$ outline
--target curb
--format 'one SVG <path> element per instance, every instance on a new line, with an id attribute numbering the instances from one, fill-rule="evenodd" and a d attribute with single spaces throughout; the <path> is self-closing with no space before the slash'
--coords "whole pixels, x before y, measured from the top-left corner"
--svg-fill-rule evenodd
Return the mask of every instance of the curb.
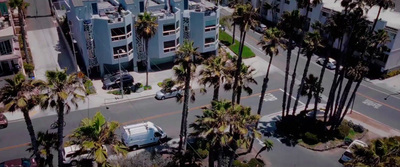
<path id="1" fill-rule="evenodd" d="M 101 105 L 100 106 L 106 105 L 104 106 L 110 105 L 119 104 L 121 103 L 133 101 L 146 99 L 152 97 L 154 97 L 153 93 L 152 95 L 146 95 L 138 97 L 132 98 L 121 99 L 117 99 L 114 101 L 109 102 L 105 102 Z"/>
<path id="2" fill-rule="evenodd" d="M 38 110 L 34 110 L 34 111 L 29 112 L 29 117 L 32 119 L 34 115 L 38 114 L 40 112 Z M 16 119 L 12 120 L 8 120 L 9 123 L 13 123 L 23 121 L 24 119 L 24 117 L 23 117 Z"/>

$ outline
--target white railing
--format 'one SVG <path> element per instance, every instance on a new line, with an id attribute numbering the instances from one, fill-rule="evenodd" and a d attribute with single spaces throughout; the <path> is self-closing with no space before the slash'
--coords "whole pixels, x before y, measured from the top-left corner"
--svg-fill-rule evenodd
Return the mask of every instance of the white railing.
<path id="1" fill-rule="evenodd" d="M 176 33 L 176 30 L 171 30 L 167 31 L 163 31 L 163 36 L 172 35 Z"/>
<path id="2" fill-rule="evenodd" d="M 119 53 L 113 55 L 114 60 L 115 59 L 118 59 L 120 57 L 121 58 L 126 57 L 129 55 L 126 53 L 120 53 L 118 54 Z"/>
<path id="3" fill-rule="evenodd" d="M 211 26 L 209 27 L 205 27 L 205 32 L 217 30 L 216 29 L 217 26 Z"/>
<path id="4" fill-rule="evenodd" d="M 124 34 L 121 35 L 113 36 L 111 38 L 112 41 L 123 40 L 121 39 L 126 39 L 126 35 Z"/>
<path id="5" fill-rule="evenodd" d="M 164 49 L 164 53 L 171 52 L 171 51 L 175 51 L 176 50 L 176 46 L 171 47 L 165 48 Z"/>
<path id="6" fill-rule="evenodd" d="M 132 31 L 131 31 L 127 34 L 127 38 L 130 38 L 128 37 L 132 36 Z"/>
<path id="7" fill-rule="evenodd" d="M 214 46 L 218 44 L 218 40 L 215 40 L 217 41 L 206 43 L 205 42 L 204 47 L 209 47 Z"/>

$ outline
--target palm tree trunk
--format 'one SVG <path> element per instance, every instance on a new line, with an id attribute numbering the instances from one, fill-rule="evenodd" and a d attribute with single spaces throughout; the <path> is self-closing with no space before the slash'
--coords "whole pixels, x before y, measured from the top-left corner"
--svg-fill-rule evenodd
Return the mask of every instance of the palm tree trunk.
<path id="1" fill-rule="evenodd" d="M 242 53 L 244 41 L 246 33 L 246 31 L 244 30 L 240 32 L 240 40 L 239 53 L 237 62 L 236 67 L 237 68 L 235 72 L 234 81 L 234 83 L 232 89 L 233 90 L 232 95 L 232 103 L 234 104 L 236 100 L 235 100 L 237 92 L 236 92 L 238 85 L 238 81 L 241 69 L 242 59 Z"/>
<path id="2" fill-rule="evenodd" d="M 25 122 L 27 126 L 27 129 L 30 136 L 31 142 L 35 157 L 35 159 L 37 162 L 41 162 L 39 161 L 41 157 L 40 156 L 40 152 L 38 150 L 38 146 L 36 137 L 32 123 L 31 119 L 29 115 L 29 111 L 23 110 L 21 110 L 23 114 Z"/>
<path id="3" fill-rule="evenodd" d="M 266 91 L 268 86 L 269 76 L 270 68 L 272 63 L 273 55 L 270 55 L 270 58 L 266 75 L 263 81 L 263 83 L 259 103 L 257 113 L 259 115 L 261 115 L 261 112 L 263 104 Z M 254 142 L 255 138 L 254 134 L 253 137 L 251 141 L 250 145 L 247 151 L 247 153 L 250 153 L 253 147 Z M 258 119 L 255 125 L 256 125 L 256 129 L 258 129 L 258 125 L 259 121 Z"/>
<path id="4" fill-rule="evenodd" d="M 237 87 L 237 93 L 236 104 L 240 104 L 242 89 L 242 87 Z"/>
<path id="5" fill-rule="evenodd" d="M 232 46 L 235 42 L 235 36 L 236 26 L 237 25 L 233 24 L 233 28 L 232 41 Z M 241 38 L 240 39 L 241 41 Z"/>
<path id="6" fill-rule="evenodd" d="M 346 85 L 341 98 L 340 101 L 340 102 L 337 113 L 333 116 L 333 121 L 334 125 L 331 126 L 331 130 L 335 130 L 339 125 L 338 122 L 339 124 L 339 119 L 345 104 L 347 100 L 348 95 L 350 91 L 353 81 L 352 79 L 349 79 Z"/>
<path id="7" fill-rule="evenodd" d="M 353 103 L 354 98 L 355 100 L 356 94 L 356 93 L 361 83 L 362 79 L 361 78 L 358 82 L 357 80 L 357 83 L 355 87 L 349 100 L 344 113 L 341 117 L 338 124 L 340 125 L 347 113 L 349 108 L 350 108 L 351 103 Z"/>
<path id="8" fill-rule="evenodd" d="M 289 110 L 292 98 L 291 99 L 293 92 L 293 90 L 294 86 L 297 73 L 296 74 L 297 68 L 297 67 L 300 55 L 300 47 L 296 58 L 295 65 L 293 70 L 292 77 L 289 89 L 289 94 L 287 98 L 286 115 L 289 115 Z M 293 114 L 294 116 L 294 111 Z"/>
<path id="9" fill-rule="evenodd" d="M 210 148 L 209 150 L 209 154 L 208 159 L 209 167 L 214 167 L 214 148 Z"/>
<path id="10" fill-rule="evenodd" d="M 314 98 L 315 98 L 314 109 L 314 116 L 316 119 L 317 107 L 320 100 L 319 99 L 320 94 L 321 90 L 322 84 L 321 84 L 323 80 L 324 75 L 329 58 L 329 53 L 327 57 L 325 57 L 325 58 L 322 69 L 321 68 L 321 72 L 320 74 L 318 83 L 317 90 L 316 90 Z"/>
<path id="11" fill-rule="evenodd" d="M 290 36 L 289 40 L 289 44 L 290 46 L 288 47 L 286 63 L 285 73 L 284 90 L 283 94 L 282 111 L 282 119 L 285 115 L 285 111 L 287 96 L 287 87 L 288 83 L 287 83 L 289 78 L 287 77 L 289 77 L 290 63 L 292 47 L 292 45 L 291 47 L 292 39 Z"/>
<path id="12" fill-rule="evenodd" d="M 220 167 L 224 166 L 223 162 L 224 163 L 223 157 L 224 159 L 223 152 L 223 147 L 220 147 L 218 153 L 218 167 Z"/>
<path id="13" fill-rule="evenodd" d="M 31 63 L 30 56 L 29 58 L 29 53 L 27 48 L 26 35 L 24 19 L 24 15 L 23 12 L 22 7 L 18 7 L 19 17 L 20 26 L 21 30 L 21 34 L 25 56 L 27 63 Z"/>
<path id="14" fill-rule="evenodd" d="M 149 63 L 148 47 L 148 39 L 145 39 L 145 43 L 146 57 L 146 86 L 148 86 L 148 75 L 149 69 L 150 63 L 149 65 L 150 61 Z"/>
<path id="15" fill-rule="evenodd" d="M 307 102 L 306 103 L 304 111 L 305 109 L 306 111 L 312 98 L 312 93 L 314 93 L 310 90 L 308 94 Z"/>
<path id="16" fill-rule="evenodd" d="M 295 115 L 296 110 L 300 96 L 300 91 L 301 93 L 304 87 L 305 78 L 307 77 L 309 67 L 311 59 L 311 56 L 307 56 L 307 61 L 305 66 L 304 69 L 303 75 L 301 80 L 300 87 L 297 93 L 296 99 L 295 101 L 292 115 Z M 309 104 L 307 104 L 306 109 L 308 105 Z M 309 98 L 308 101 L 310 100 Z"/>
<path id="17" fill-rule="evenodd" d="M 186 71 L 185 84 L 184 101 L 182 113 L 181 128 L 180 132 L 180 136 L 179 151 L 181 151 L 183 150 L 181 149 L 186 147 L 187 133 L 187 123 L 188 109 L 188 105 L 190 86 L 190 80 L 191 76 L 190 71 L 190 64 L 186 66 Z M 181 165 L 183 165 L 183 161 L 181 161 Z"/>
<path id="18" fill-rule="evenodd" d="M 213 100 L 214 101 L 218 101 L 219 96 L 220 82 L 219 80 L 218 82 L 215 86 L 214 84 Z"/>
<path id="19" fill-rule="evenodd" d="M 382 7 L 380 7 L 378 11 L 378 13 L 375 19 L 372 27 L 371 30 L 373 32 L 377 23 L 378 20 L 382 9 Z"/>
<path id="20" fill-rule="evenodd" d="M 57 112 L 58 118 L 57 122 L 58 126 L 58 161 L 59 166 L 63 166 L 63 138 L 64 138 L 63 134 L 64 126 L 63 127 L 64 119 L 64 102 L 62 100 L 58 100 L 57 103 Z"/>

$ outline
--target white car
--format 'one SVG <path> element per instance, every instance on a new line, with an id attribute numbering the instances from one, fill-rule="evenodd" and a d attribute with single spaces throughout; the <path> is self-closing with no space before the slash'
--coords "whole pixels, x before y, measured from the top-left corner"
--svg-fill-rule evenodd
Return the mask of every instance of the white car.
<path id="1" fill-rule="evenodd" d="M 177 88 L 172 88 L 171 91 L 161 90 L 157 92 L 155 98 L 159 100 L 163 100 L 167 98 L 177 97 L 182 96 L 182 90 Z"/>
<path id="2" fill-rule="evenodd" d="M 68 164 L 72 166 L 76 166 L 77 165 L 79 161 L 89 159 L 93 159 L 92 155 L 86 150 L 82 150 L 79 154 L 77 152 L 82 148 L 78 145 L 70 145 L 72 146 L 64 147 L 63 153 L 63 162 L 64 164 Z M 103 149 L 104 148 L 106 152 L 108 152 L 106 146 L 103 145 Z"/>
<path id="3" fill-rule="evenodd" d="M 267 29 L 267 26 L 263 24 L 258 25 L 260 26 L 255 27 L 255 31 L 262 33 L 263 32 Z"/>
<path id="4" fill-rule="evenodd" d="M 360 140 L 354 140 L 348 147 L 345 152 L 344 152 L 339 160 L 339 162 L 343 163 L 352 160 L 353 156 L 353 153 L 352 152 L 357 146 L 366 148 L 369 146 L 366 143 Z"/>
<path id="5" fill-rule="evenodd" d="M 330 69 L 331 70 L 337 69 L 336 68 L 336 60 L 335 60 L 331 58 L 330 57 L 326 66 L 326 68 Z M 318 64 L 323 65 L 325 60 L 325 58 L 318 58 L 317 61 Z M 339 70 L 343 70 L 341 69 L 344 67 L 340 66 Z"/>

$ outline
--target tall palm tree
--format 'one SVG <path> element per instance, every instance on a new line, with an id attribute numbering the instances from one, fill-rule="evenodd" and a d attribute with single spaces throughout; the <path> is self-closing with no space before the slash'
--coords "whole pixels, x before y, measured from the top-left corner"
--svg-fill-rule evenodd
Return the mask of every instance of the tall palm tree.
<path id="1" fill-rule="evenodd" d="M 58 119 L 57 118 L 58 131 L 57 129 L 58 143 L 58 164 L 63 164 L 63 151 L 64 125 L 63 127 L 64 119 L 64 115 L 70 112 L 73 104 L 77 109 L 78 105 L 77 102 L 80 100 L 84 101 L 85 95 L 80 95 L 85 92 L 81 79 L 75 74 L 68 75 L 65 70 L 60 71 L 46 71 L 46 77 L 47 81 L 44 87 L 47 88 L 42 91 L 40 99 L 40 105 L 42 109 L 52 108 L 56 110 Z"/>
<path id="2" fill-rule="evenodd" d="M 266 151 L 270 152 L 268 151 L 272 150 L 273 146 L 273 142 L 271 140 L 267 139 L 265 140 L 264 140 L 262 144 L 263 144 L 263 146 L 257 153 L 255 157 L 256 159 L 260 153 L 266 150 Z"/>
<path id="3" fill-rule="evenodd" d="M 316 91 L 319 89 L 317 88 L 319 84 L 318 83 L 318 77 L 316 77 L 312 74 L 308 74 L 310 75 L 304 79 L 303 88 L 300 93 L 301 96 L 307 96 L 307 100 L 304 111 L 305 110 L 307 109 L 310 102 L 314 94 L 315 97 Z M 299 86 L 301 86 L 300 84 Z"/>
<path id="4" fill-rule="evenodd" d="M 395 6 L 395 4 L 393 0 L 365 0 L 367 5 L 371 7 L 371 8 L 376 5 L 380 8 L 379 9 L 377 15 L 375 19 L 372 27 L 371 30 L 374 31 L 376 25 L 382 10 L 382 9 L 386 10 L 390 8 L 394 8 Z"/>
<path id="5" fill-rule="evenodd" d="M 194 73 L 196 69 L 196 65 L 194 61 L 196 56 L 197 57 L 200 55 L 196 48 L 193 45 L 193 41 L 191 41 L 185 40 L 183 44 L 184 45 L 181 45 L 176 53 L 177 55 L 175 61 L 178 65 L 173 68 L 174 71 L 178 81 L 180 81 L 184 82 L 184 90 L 182 115 L 180 135 L 179 151 L 182 151 L 183 146 L 186 145 L 187 129 L 188 104 L 189 100 L 190 83 Z M 193 100 L 193 95 L 192 98 Z"/>
<path id="6" fill-rule="evenodd" d="M 46 166 L 53 167 L 53 155 L 51 152 L 52 149 L 57 150 L 58 146 L 57 148 L 58 141 L 57 143 L 57 133 L 48 132 L 48 131 L 45 132 L 39 131 L 37 135 L 37 140 L 38 146 L 40 149 L 40 151 L 39 151 L 41 154 L 46 156 L 45 163 L 42 165 Z M 30 147 L 26 150 L 31 151 L 35 150 L 34 149 L 31 144 Z"/>
<path id="7" fill-rule="evenodd" d="M 119 122 L 114 121 L 108 122 L 104 116 L 98 111 L 92 118 L 84 118 L 81 122 L 80 126 L 74 130 L 74 132 L 69 136 L 70 142 L 69 140 L 68 144 L 73 145 L 79 145 L 82 150 L 87 150 L 89 154 L 93 156 L 97 164 L 101 166 L 109 165 L 107 161 L 108 154 L 104 147 L 111 146 L 113 151 L 118 154 L 126 155 L 128 153 L 127 149 L 119 139 L 115 132 L 120 126 Z"/>
<path id="8" fill-rule="evenodd" d="M 232 67 L 227 64 L 229 59 L 225 51 L 221 48 L 219 50 L 219 56 L 213 56 L 209 58 L 205 61 L 203 63 L 203 70 L 202 68 L 199 74 L 200 78 L 201 77 L 198 81 L 200 85 L 204 85 L 204 88 L 208 83 L 210 88 L 212 85 L 214 90 L 213 95 L 213 101 L 218 100 L 219 94 L 220 85 L 226 80 L 231 80 L 231 78 L 228 71 L 232 71 L 233 67 Z M 206 92 L 206 91 L 205 87 L 204 89 L 200 89 L 204 92 Z"/>
<path id="9" fill-rule="evenodd" d="M 308 70 L 311 60 L 312 56 L 322 47 L 321 42 L 322 39 L 318 31 L 315 31 L 311 33 L 309 32 L 307 33 L 304 40 L 305 46 L 303 49 L 303 53 L 304 52 L 307 59 L 304 69 L 303 75 L 301 81 L 299 91 L 298 91 L 294 105 L 293 111 L 292 115 L 294 115 L 296 111 L 297 106 L 300 95 L 301 91 L 302 93 L 303 86 L 305 82 L 305 78 L 307 77 Z"/>
<path id="10" fill-rule="evenodd" d="M 26 57 L 27 62 L 29 63 L 33 60 L 30 60 L 30 59 L 27 47 L 26 36 L 25 25 L 24 20 L 25 16 L 24 12 L 25 10 L 29 5 L 29 3 L 27 3 L 23 0 L 9 0 L 9 6 L 12 8 L 18 8 L 18 16 L 20 27 L 22 39 L 24 52 Z"/>
<path id="11" fill-rule="evenodd" d="M 257 8 L 253 8 L 251 4 L 245 4 L 243 5 L 236 5 L 235 11 L 233 14 L 233 18 L 234 20 L 238 20 L 237 22 L 239 26 L 240 32 L 240 40 L 239 53 L 236 65 L 236 71 L 234 77 L 233 89 L 232 96 L 232 103 L 235 103 L 235 99 L 238 93 L 236 90 L 240 90 L 242 89 L 237 89 L 238 85 L 238 78 L 241 72 L 242 68 L 241 69 L 242 61 L 242 57 L 243 49 L 245 41 L 246 33 L 250 28 L 255 26 L 259 23 L 256 20 L 259 18 L 258 13 L 259 13 Z M 240 102 L 240 97 L 239 100 Z"/>
<path id="12" fill-rule="evenodd" d="M 28 132 L 30 136 L 31 143 L 36 160 L 40 160 L 40 153 L 38 150 L 38 146 L 37 141 L 31 119 L 29 115 L 29 111 L 31 111 L 34 107 L 38 105 L 37 97 L 34 97 L 38 95 L 34 92 L 38 92 L 36 87 L 40 85 L 41 82 L 35 81 L 26 81 L 25 76 L 21 73 L 17 73 L 13 78 L 9 78 L 5 79 L 6 85 L 1 88 L 0 95 L 0 100 L 5 106 L 5 110 L 11 112 L 22 111 L 23 115 L 27 128 Z"/>
<path id="13" fill-rule="evenodd" d="M 209 143 L 209 166 L 214 167 L 214 163 L 215 159 L 213 155 L 217 154 L 218 166 L 222 166 L 223 150 L 231 140 L 229 134 L 225 131 L 229 126 L 229 122 L 228 118 L 229 110 L 231 107 L 231 102 L 225 100 L 223 101 L 211 101 L 211 108 L 207 108 L 203 110 L 203 115 L 199 116 L 196 116 L 196 120 L 188 126 L 194 130 L 189 136 L 204 137 Z"/>
<path id="14" fill-rule="evenodd" d="M 267 72 L 263 80 L 263 82 L 259 103 L 257 113 L 259 115 L 261 115 L 261 112 L 263 104 L 266 91 L 268 87 L 269 77 L 270 68 L 272 63 L 273 57 L 278 55 L 279 53 L 278 46 L 279 46 L 285 49 L 285 45 L 280 42 L 282 37 L 283 37 L 283 32 L 279 30 L 276 28 L 270 28 L 272 29 L 267 29 L 264 33 L 258 44 L 259 46 L 260 44 L 262 49 L 266 54 L 266 55 L 270 57 L 267 69 Z M 250 152 L 253 146 L 254 141 L 254 137 L 251 142 L 249 147 L 248 152 Z M 256 126 L 258 126 L 258 122 L 257 121 Z"/>
<path id="15" fill-rule="evenodd" d="M 285 12 L 282 16 L 281 20 L 278 24 L 278 26 L 285 34 L 288 38 L 288 42 L 286 44 L 287 51 L 287 55 L 285 73 L 284 89 L 282 107 L 282 117 L 284 117 L 285 115 L 286 101 L 291 98 L 289 97 L 288 99 L 287 94 L 287 88 L 289 76 L 290 65 L 291 53 L 293 49 L 292 43 L 293 41 L 293 37 L 298 31 L 301 27 L 301 18 L 300 14 L 298 10 L 295 10 L 291 12 Z M 287 112 L 286 116 L 287 115 L 288 115 L 288 110 Z"/>
<path id="16" fill-rule="evenodd" d="M 224 85 L 224 89 L 227 90 L 233 89 L 231 90 L 234 92 L 236 92 L 236 104 L 240 104 L 241 97 L 242 91 L 245 91 L 248 95 L 252 94 L 253 91 L 251 87 L 250 88 L 250 84 L 257 84 L 256 80 L 253 77 L 253 73 L 255 70 L 255 69 L 242 63 L 240 70 L 240 73 L 237 79 L 237 86 L 235 90 L 232 85 L 235 84 L 231 82 L 234 80 L 227 80 L 227 81 Z M 230 77 L 234 76 L 237 70 L 235 69 L 234 71 L 232 70 L 229 75 L 231 75 Z"/>
<path id="17" fill-rule="evenodd" d="M 151 38 L 156 34 L 157 30 L 158 24 L 156 23 L 157 19 L 154 15 L 153 17 L 152 14 L 145 11 L 143 14 L 140 14 L 138 19 L 135 24 L 136 32 L 136 34 L 144 40 L 146 56 L 146 86 L 148 86 L 148 72 L 151 66 L 148 53 L 148 45 L 150 38 Z"/>

